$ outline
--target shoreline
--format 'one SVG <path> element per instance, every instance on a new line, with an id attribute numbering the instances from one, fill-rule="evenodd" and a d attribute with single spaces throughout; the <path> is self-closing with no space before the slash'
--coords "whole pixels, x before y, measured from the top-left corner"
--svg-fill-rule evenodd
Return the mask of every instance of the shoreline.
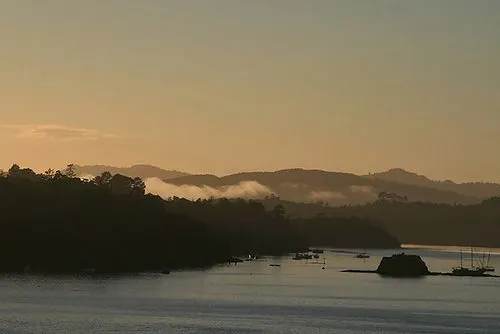
<path id="1" fill-rule="evenodd" d="M 341 270 L 341 272 L 346 273 L 350 273 L 371 274 L 378 274 L 382 277 L 397 278 L 422 278 L 428 276 L 441 276 L 462 277 L 471 277 L 476 278 L 474 277 L 491 278 L 500 278 L 500 275 L 486 274 L 475 276 L 470 275 L 470 276 L 465 275 L 461 276 L 457 275 L 453 275 L 452 273 L 434 272 L 430 272 L 429 274 L 415 277 L 407 276 L 409 277 L 401 276 L 395 276 L 381 275 L 375 270 L 358 270 L 348 269 L 346 270 Z"/>

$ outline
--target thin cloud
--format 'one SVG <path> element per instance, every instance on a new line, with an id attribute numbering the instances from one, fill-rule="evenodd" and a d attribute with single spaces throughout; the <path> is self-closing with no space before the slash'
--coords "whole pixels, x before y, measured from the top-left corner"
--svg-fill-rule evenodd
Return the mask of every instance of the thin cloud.
<path id="1" fill-rule="evenodd" d="M 47 139 L 67 141 L 84 140 L 84 141 L 91 140 L 95 140 L 111 138 L 115 138 L 118 136 L 96 130 L 55 124 L 33 124 L 31 125 L 0 125 L 1 128 L 14 130 L 16 132 L 15 136 L 18 138 L 27 139 Z"/>

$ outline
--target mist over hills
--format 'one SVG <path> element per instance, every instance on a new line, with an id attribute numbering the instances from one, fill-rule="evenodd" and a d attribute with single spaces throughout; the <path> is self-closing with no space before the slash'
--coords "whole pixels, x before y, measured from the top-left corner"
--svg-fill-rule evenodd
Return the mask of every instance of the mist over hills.
<path id="1" fill-rule="evenodd" d="M 376 200 L 379 192 L 383 191 L 396 193 L 407 197 L 409 201 L 417 201 L 443 203 L 461 203 L 466 204 L 475 203 L 478 199 L 474 197 L 464 195 L 453 191 L 431 188 L 374 178 L 370 178 L 347 173 L 329 172 L 318 170 L 288 169 L 274 172 L 251 172 L 228 175 L 220 178 L 212 175 L 192 175 L 168 180 L 168 183 L 177 185 L 208 186 L 215 188 L 224 187 L 246 181 L 254 181 L 268 188 L 277 196 L 285 200 L 300 202 L 324 202 L 333 205 L 347 205 L 362 204 Z"/>
<path id="2" fill-rule="evenodd" d="M 105 171 L 115 174 L 119 173 L 127 176 L 144 178 L 152 191 L 166 198 L 175 196 L 193 199 L 216 197 L 232 197 L 237 196 L 249 198 L 262 198 L 266 196 L 275 195 L 285 200 L 297 202 L 322 202 L 334 206 L 362 204 L 375 201 L 380 192 L 390 192 L 407 197 L 410 202 L 415 201 L 454 204 L 472 204 L 477 203 L 486 198 L 500 195 L 500 185 L 489 183 L 457 183 L 450 181 L 433 181 L 424 176 L 409 172 L 399 168 L 380 173 L 361 176 L 355 174 L 317 170 L 293 169 L 288 169 L 271 172 L 249 172 L 233 174 L 221 177 L 209 174 L 199 175 L 192 175 L 179 171 L 165 170 L 151 165 L 136 165 L 128 168 L 119 168 L 108 166 L 77 166 L 77 174 L 82 175 L 98 175 Z"/>

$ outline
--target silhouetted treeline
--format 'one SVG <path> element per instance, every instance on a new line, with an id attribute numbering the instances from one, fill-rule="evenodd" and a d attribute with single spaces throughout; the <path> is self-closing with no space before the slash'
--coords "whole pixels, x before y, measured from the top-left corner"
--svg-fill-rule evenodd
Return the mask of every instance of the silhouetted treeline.
<path id="1" fill-rule="evenodd" d="M 42 174 L 37 174 L 31 170 L 14 165 L 7 173 L 0 173 L 0 271 L 7 272 L 31 271 L 36 272 L 79 272 L 89 269 L 98 272 L 132 272 L 191 267 L 205 267 L 228 259 L 232 256 L 253 253 L 264 255 L 300 251 L 308 246 L 285 217 L 284 209 L 280 205 L 267 212 L 261 203 L 241 200 L 211 200 L 194 202 L 178 199 L 166 201 L 157 196 L 145 195 L 145 185 L 141 179 L 105 173 L 90 180 L 82 180 L 76 177 L 73 164 L 64 171 L 48 171 Z"/>
<path id="2" fill-rule="evenodd" d="M 231 252 L 238 255 L 246 254 L 277 255 L 305 250 L 308 246 L 305 240 L 299 233 L 297 229 L 285 216 L 284 208 L 280 205 L 275 206 L 267 211 L 262 203 L 256 201 L 239 199 L 215 199 L 191 201 L 179 198 L 173 198 L 165 202 L 167 211 L 187 215 L 205 222 L 214 230 L 216 234 L 229 241 Z"/>
<path id="3" fill-rule="evenodd" d="M 106 173 L 89 182 L 73 177 L 71 165 L 64 173 L 48 171 L 44 174 L 35 174 L 31 169 L 22 169 L 15 165 L 0 180 L 0 270 L 6 272 L 22 271 L 47 272 L 77 272 L 88 269 L 94 269 L 98 272 L 132 272 L 184 267 L 201 267 L 214 264 L 229 256 L 229 250 L 206 224 L 191 218 L 166 212 L 162 198 L 144 194 L 144 183 L 138 179 L 133 179 L 118 175 L 112 176 Z"/>
<path id="4" fill-rule="evenodd" d="M 494 197 L 478 204 L 468 205 L 455 205 L 400 201 L 396 200 L 379 200 L 373 203 L 355 206 L 331 207 L 325 205 L 289 202 L 274 198 L 268 198 L 262 202 L 267 207 L 272 207 L 279 204 L 283 205 L 288 214 L 292 217 L 310 218 L 319 216 L 328 217 L 358 217 L 369 220 L 374 224 L 382 228 L 395 237 L 402 243 L 407 244 L 450 245 L 500 247 L 500 197 Z"/>
<path id="5" fill-rule="evenodd" d="M 495 247 L 500 247 L 500 198 L 493 198 L 476 205 L 455 205 L 424 203 L 408 203 L 394 202 L 390 203 L 378 202 L 362 206 L 332 208 L 330 214 L 334 216 L 351 216 L 368 217 L 376 222 L 381 227 L 396 237 L 403 243 L 410 244 L 453 245 Z"/>
<path id="6" fill-rule="evenodd" d="M 293 224 L 298 228 L 300 234 L 305 237 L 309 245 L 337 248 L 398 248 L 401 246 L 399 241 L 383 229 L 374 225 L 371 221 L 362 219 L 355 217 L 338 218 L 317 217 L 305 219 L 296 219 L 292 220 Z"/>

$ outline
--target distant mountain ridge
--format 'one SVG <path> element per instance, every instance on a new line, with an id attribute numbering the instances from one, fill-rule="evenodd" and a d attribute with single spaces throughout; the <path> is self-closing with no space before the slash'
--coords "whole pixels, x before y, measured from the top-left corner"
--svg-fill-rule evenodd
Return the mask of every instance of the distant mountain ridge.
<path id="1" fill-rule="evenodd" d="M 297 202 L 324 202 L 333 205 L 349 205 L 362 204 L 376 200 L 378 193 L 383 191 L 396 193 L 402 196 L 406 196 L 410 201 L 418 201 L 455 204 L 453 203 L 468 204 L 477 203 L 480 199 L 473 196 L 468 196 L 449 190 L 444 190 L 375 178 L 360 176 L 348 173 L 330 172 L 319 170 L 288 169 L 272 172 L 247 172 L 218 177 L 214 175 L 191 175 L 168 180 L 168 183 L 178 185 L 206 186 L 217 188 L 237 184 L 244 181 L 255 181 L 267 187 L 282 199 Z"/>
<path id="2" fill-rule="evenodd" d="M 463 195 L 481 198 L 487 198 L 500 195 L 500 185 L 495 183 L 479 182 L 457 183 L 449 180 L 443 181 L 435 181 L 416 173 L 407 171 L 401 168 L 395 168 L 384 172 L 376 173 L 365 176 L 365 177 L 395 182 L 412 185 L 443 190 L 456 192 Z"/>
<path id="3" fill-rule="evenodd" d="M 194 175 L 178 171 L 167 170 L 148 165 L 137 165 L 130 167 L 120 168 L 99 165 L 97 166 L 77 166 L 77 174 L 82 175 L 86 174 L 98 175 L 105 171 L 109 171 L 113 174 L 119 173 L 131 177 L 140 177 L 144 179 L 155 177 L 175 186 L 182 186 L 209 187 L 218 189 L 239 184 L 246 181 L 254 181 L 266 187 L 276 195 L 284 200 L 298 202 L 322 202 L 333 206 L 362 204 L 375 201 L 380 192 L 389 192 L 404 196 L 410 201 L 456 204 L 471 204 L 478 203 L 483 199 L 495 196 L 500 196 L 500 185 L 492 183 L 457 183 L 450 181 L 433 181 L 424 176 L 398 168 L 392 169 L 384 172 L 361 176 L 349 173 L 333 172 L 320 170 L 292 169 L 287 169 L 270 172 L 246 172 L 233 174 L 220 177 L 215 175 L 207 174 Z"/>
<path id="4" fill-rule="evenodd" d="M 96 176 L 101 174 L 106 171 L 112 174 L 121 174 L 130 177 L 139 177 L 143 179 L 151 178 L 156 177 L 165 180 L 169 180 L 167 179 L 182 177 L 190 175 L 190 174 L 184 172 L 173 170 L 166 170 L 155 166 L 144 164 L 139 164 L 128 167 L 117 167 L 102 165 L 75 166 L 75 170 L 77 174 L 81 176 L 88 175 Z"/>

